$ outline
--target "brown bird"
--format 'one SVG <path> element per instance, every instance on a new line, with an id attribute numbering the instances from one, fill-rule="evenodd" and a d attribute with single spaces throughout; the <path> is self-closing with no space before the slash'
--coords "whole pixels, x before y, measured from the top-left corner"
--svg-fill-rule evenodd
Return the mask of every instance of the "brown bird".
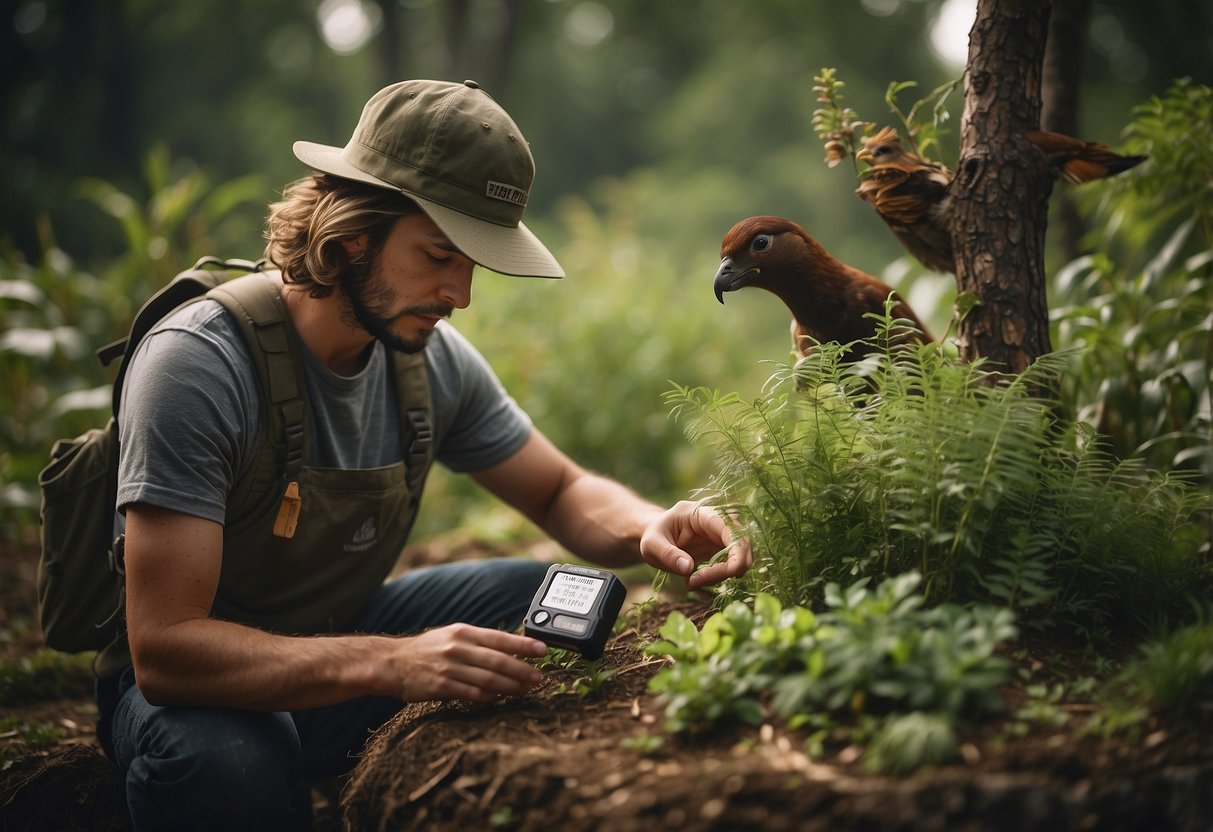
<path id="1" fill-rule="evenodd" d="M 892 128 L 886 127 L 865 141 L 864 147 L 856 154 L 856 160 L 867 162 L 871 167 L 863 173 L 857 193 L 860 198 L 870 203 L 906 250 L 928 268 L 937 271 L 954 271 L 954 258 L 947 218 L 951 200 L 948 191 L 954 175 L 948 169 L 902 148 L 897 132 Z"/>
<path id="2" fill-rule="evenodd" d="M 893 316 L 908 320 L 922 334 L 913 340 L 933 340 L 916 314 L 890 287 L 873 277 L 834 258 L 798 224 L 787 219 L 771 216 L 756 216 L 739 221 L 722 240 L 720 265 L 714 280 L 716 298 L 723 304 L 723 294 L 749 286 L 765 289 L 779 297 L 792 313 L 792 339 L 797 354 L 806 355 L 816 342 L 836 341 L 845 344 L 874 336 L 877 322 L 865 313 L 884 314 L 886 300 L 893 294 Z M 847 360 L 858 360 L 876 348 L 868 344 L 857 343 L 850 350 Z"/>
<path id="3" fill-rule="evenodd" d="M 1125 156 L 1117 154 L 1101 143 L 1091 142 L 1058 133 L 1043 131 L 1028 131 L 1023 134 L 1026 139 L 1044 153 L 1050 167 L 1059 178 L 1074 184 L 1081 184 L 1113 176 L 1134 167 L 1147 159 L 1145 155 Z"/>
<path id="4" fill-rule="evenodd" d="M 926 267 L 938 271 L 955 272 L 955 266 L 948 221 L 951 199 L 948 191 L 954 174 L 946 168 L 902 147 L 896 130 L 887 126 L 866 140 L 856 159 L 871 165 L 863 174 L 856 194 L 871 205 L 905 248 Z M 1077 184 L 1116 175 L 1145 161 L 1145 156 L 1122 156 L 1111 151 L 1104 145 L 1046 131 L 1028 131 L 1023 136 L 1045 155 L 1046 163 L 1058 178 Z"/>

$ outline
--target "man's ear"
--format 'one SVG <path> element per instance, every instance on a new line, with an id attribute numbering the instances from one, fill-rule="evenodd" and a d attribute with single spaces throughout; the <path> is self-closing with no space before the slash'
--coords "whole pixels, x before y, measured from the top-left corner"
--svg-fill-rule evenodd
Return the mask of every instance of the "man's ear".
<path id="1" fill-rule="evenodd" d="M 341 242 L 347 253 L 352 260 L 357 260 L 365 251 L 367 247 L 369 239 L 367 234 L 363 233 L 356 236 L 342 239 Z"/>

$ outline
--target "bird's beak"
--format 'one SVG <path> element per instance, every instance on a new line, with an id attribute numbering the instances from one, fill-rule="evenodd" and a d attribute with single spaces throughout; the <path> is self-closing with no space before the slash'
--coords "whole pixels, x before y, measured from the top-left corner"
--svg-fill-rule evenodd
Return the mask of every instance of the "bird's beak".
<path id="1" fill-rule="evenodd" d="M 856 152 L 855 157 L 856 161 L 863 161 L 871 164 L 873 160 L 871 152 L 865 147 Z"/>
<path id="2" fill-rule="evenodd" d="M 724 257 L 721 262 L 715 277 L 713 286 L 716 298 L 723 304 L 723 293 L 735 291 L 747 285 L 746 278 L 759 273 L 759 269 L 752 267 L 741 272 L 737 272 L 731 257 Z"/>

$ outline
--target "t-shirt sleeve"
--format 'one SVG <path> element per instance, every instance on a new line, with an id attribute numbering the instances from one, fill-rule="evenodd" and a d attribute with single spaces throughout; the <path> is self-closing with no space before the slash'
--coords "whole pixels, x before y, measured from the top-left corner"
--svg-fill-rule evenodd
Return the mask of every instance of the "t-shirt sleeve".
<path id="1" fill-rule="evenodd" d="M 125 378 L 119 417 L 120 455 L 117 500 L 120 510 L 137 501 L 224 523 L 226 501 L 232 485 L 251 459 L 257 436 L 257 391 L 251 363 L 218 304 L 194 304 L 185 311 L 190 325 L 161 324 L 139 344 Z"/>
<path id="2" fill-rule="evenodd" d="M 426 349 L 434 411 L 437 460 L 453 471 L 465 473 L 483 470 L 506 460 L 524 445 L 533 430 L 531 420 L 507 392 L 483 356 L 452 326 L 442 321 Z"/>

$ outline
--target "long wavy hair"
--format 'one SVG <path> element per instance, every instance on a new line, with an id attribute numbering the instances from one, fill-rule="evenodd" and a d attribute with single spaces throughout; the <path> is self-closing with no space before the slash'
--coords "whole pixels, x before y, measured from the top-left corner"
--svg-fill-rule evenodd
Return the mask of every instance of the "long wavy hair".
<path id="1" fill-rule="evenodd" d="M 306 287 L 312 297 L 327 297 L 343 280 L 360 279 L 365 276 L 397 219 L 421 211 L 417 204 L 398 192 L 324 174 L 315 174 L 288 185 L 280 201 L 270 205 L 264 235 L 267 241 L 265 258 L 283 271 L 285 282 Z M 349 256 L 341 241 L 362 234 L 368 235 L 368 246 L 355 260 Z"/>

